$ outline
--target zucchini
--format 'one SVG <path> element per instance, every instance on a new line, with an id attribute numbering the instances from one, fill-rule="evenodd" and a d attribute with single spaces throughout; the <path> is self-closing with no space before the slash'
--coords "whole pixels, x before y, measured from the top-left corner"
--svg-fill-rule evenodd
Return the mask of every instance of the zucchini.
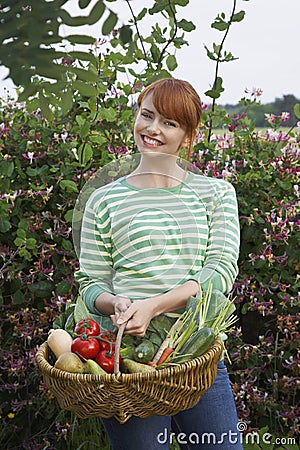
<path id="1" fill-rule="evenodd" d="M 147 363 L 148 361 L 152 360 L 153 357 L 155 352 L 154 347 L 151 341 L 147 340 L 143 340 L 135 349 L 134 354 L 134 360 L 140 363 Z"/>
<path id="2" fill-rule="evenodd" d="M 216 337 L 212 329 L 205 327 L 195 332 L 189 339 L 179 353 L 179 355 L 185 356 L 190 360 L 200 356 L 207 351 L 214 341 Z"/>

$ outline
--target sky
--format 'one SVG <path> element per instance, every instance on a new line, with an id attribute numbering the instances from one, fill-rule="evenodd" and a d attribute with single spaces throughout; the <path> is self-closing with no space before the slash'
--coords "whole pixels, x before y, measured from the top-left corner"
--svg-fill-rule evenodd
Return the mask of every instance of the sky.
<path id="1" fill-rule="evenodd" d="M 298 46 L 300 7 L 300 0 L 251 0 L 247 1 L 237 0 L 237 6 L 236 11 L 244 10 L 247 14 L 242 22 L 233 24 L 225 44 L 225 50 L 230 51 L 238 60 L 221 64 L 219 74 L 223 79 L 224 92 L 218 100 L 218 104 L 236 104 L 245 94 L 245 90 L 260 89 L 264 92 L 261 97 L 261 103 L 267 103 L 290 93 L 300 99 L 300 54 Z M 211 49 L 213 42 L 220 44 L 224 33 L 211 28 L 211 24 L 217 15 L 223 11 L 228 18 L 233 5 L 233 0 L 190 0 L 189 5 L 183 8 L 178 7 L 179 17 L 193 22 L 196 26 L 195 31 L 186 34 L 189 45 L 177 50 L 176 56 L 179 65 L 173 76 L 190 81 L 196 89 L 205 103 L 210 101 L 203 93 L 211 88 L 214 78 L 215 64 L 207 58 L 204 45 Z M 106 4 L 118 14 L 121 22 L 126 23 L 129 16 L 128 7 L 124 0 Z M 13 95 L 14 89 L 11 80 L 2 80 L 9 73 L 4 67 L 0 68 L 0 96 L 5 95 L 5 87 Z M 153 5 L 153 0 L 132 0 L 131 4 L 136 14 L 145 6 L 149 7 Z M 70 0 L 65 6 L 72 15 L 83 14 L 76 6 L 78 0 Z M 98 38 L 100 26 L 85 27 L 82 31 Z M 141 30 L 142 34 L 149 33 L 154 16 L 147 18 Z M 69 33 L 66 26 L 61 32 Z M 90 6 L 94 4 L 93 0 Z"/>

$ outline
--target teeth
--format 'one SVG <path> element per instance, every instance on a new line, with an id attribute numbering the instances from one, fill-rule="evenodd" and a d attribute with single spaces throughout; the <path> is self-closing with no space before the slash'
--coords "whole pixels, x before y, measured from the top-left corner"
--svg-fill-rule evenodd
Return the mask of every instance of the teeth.
<path id="1" fill-rule="evenodd" d="M 162 144 L 158 141 L 154 139 L 152 139 L 146 136 L 144 136 L 144 139 L 145 143 L 150 144 L 148 145 L 158 146 Z"/>

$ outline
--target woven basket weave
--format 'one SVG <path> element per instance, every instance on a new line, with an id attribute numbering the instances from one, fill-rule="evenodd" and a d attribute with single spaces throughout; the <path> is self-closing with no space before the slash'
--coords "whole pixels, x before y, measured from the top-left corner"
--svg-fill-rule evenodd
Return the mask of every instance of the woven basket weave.
<path id="1" fill-rule="evenodd" d="M 213 384 L 217 371 L 217 365 L 220 359 L 222 351 L 222 343 L 219 336 L 207 352 L 191 361 L 152 372 L 127 374 L 120 373 L 99 375 L 70 373 L 60 370 L 50 365 L 48 361 L 49 349 L 47 342 L 43 343 L 39 348 L 36 355 L 36 361 L 43 375 L 45 384 L 55 396 L 61 408 L 74 412 L 77 416 L 82 418 L 101 417 L 105 418 L 114 417 L 121 423 L 125 423 L 132 415 L 144 418 L 154 415 L 173 415 L 181 411 L 195 406 L 209 387 Z"/>

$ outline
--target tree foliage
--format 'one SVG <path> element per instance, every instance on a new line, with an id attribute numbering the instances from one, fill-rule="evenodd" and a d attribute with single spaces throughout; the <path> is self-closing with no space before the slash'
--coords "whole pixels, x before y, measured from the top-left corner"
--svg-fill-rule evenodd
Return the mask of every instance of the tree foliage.
<path id="1" fill-rule="evenodd" d="M 9 76 L 20 89 L 19 101 L 27 101 L 28 108 L 33 110 L 39 107 L 46 118 L 51 119 L 53 108 L 62 108 L 64 113 L 71 109 L 73 96 L 78 92 L 82 95 L 94 99 L 103 92 L 103 83 L 106 83 L 109 75 L 111 83 L 115 82 L 127 67 L 127 73 L 134 82 L 150 82 L 159 77 L 168 76 L 177 66 L 174 50 L 188 44 L 183 35 L 196 27 L 191 21 L 176 19 L 177 9 L 188 4 L 189 0 L 178 0 L 156 1 L 151 8 L 144 8 L 136 15 L 133 10 L 129 0 L 126 1 L 132 16 L 128 24 L 120 25 L 116 14 L 109 5 L 115 1 L 106 2 L 98 0 L 87 15 L 73 16 L 64 8 L 68 0 L 32 1 L 16 2 L 9 0 L 0 4 L 1 20 L 0 63 L 9 69 Z M 74 28 L 84 25 L 91 25 L 101 21 L 101 34 L 98 38 L 80 33 L 62 36 L 63 25 Z M 153 15 L 154 23 L 149 36 L 141 36 L 138 26 L 146 14 Z M 99 51 L 99 42 L 106 42 L 107 35 L 114 51 L 106 54 Z M 78 0 L 77 5 L 84 10 L 90 5 L 91 1 Z M 165 18 L 163 29 L 155 20 L 157 16 Z M 81 46 L 81 50 L 70 50 L 75 47 Z"/>

